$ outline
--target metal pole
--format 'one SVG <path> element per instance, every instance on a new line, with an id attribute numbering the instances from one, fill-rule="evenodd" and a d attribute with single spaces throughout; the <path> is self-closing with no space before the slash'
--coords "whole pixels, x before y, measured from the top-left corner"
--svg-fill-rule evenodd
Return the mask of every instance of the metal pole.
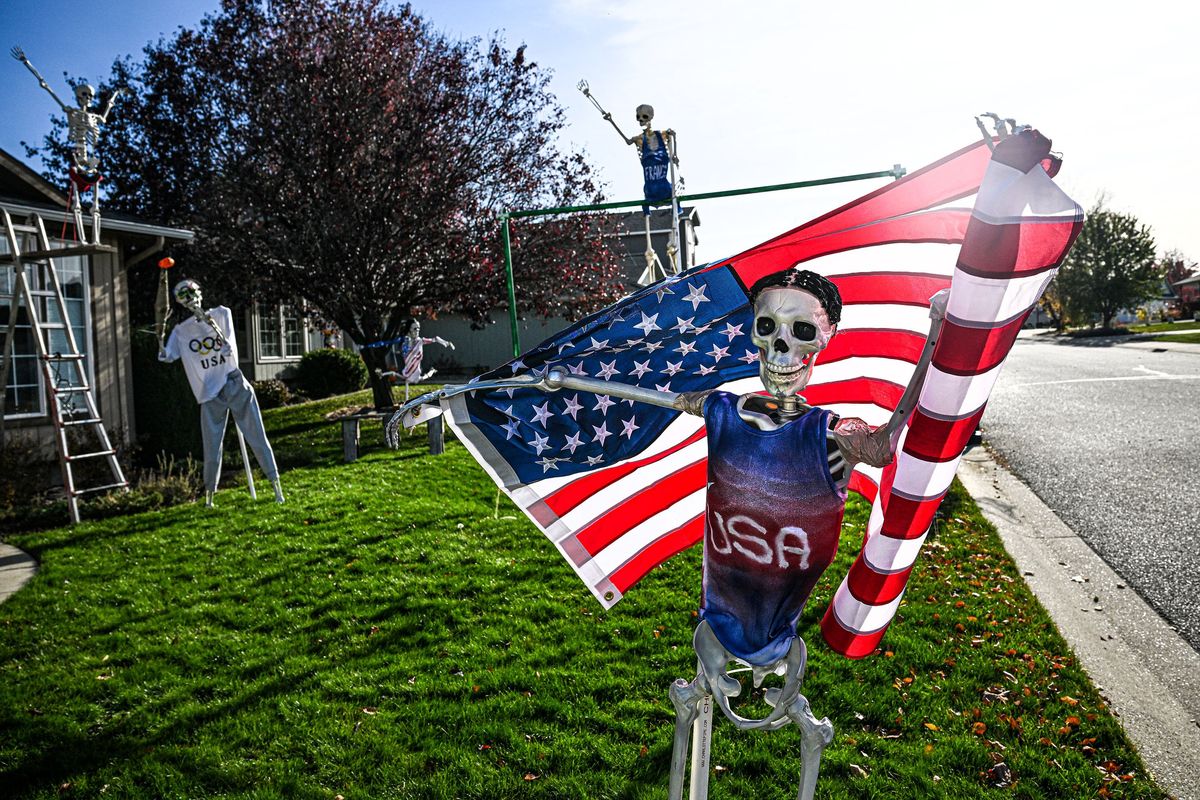
<path id="1" fill-rule="evenodd" d="M 509 304 L 509 314 L 514 357 L 520 357 L 520 349 L 511 246 L 510 219 L 589 211 L 597 211 L 624 208 L 639 207 L 645 204 L 645 199 L 625 201 L 501 212 L 500 216 Z M 886 177 L 901 178 L 907 173 L 901 165 L 897 164 L 888 170 L 804 181 L 678 196 L 674 202 L 699 200 L 787 190 Z M 678 231 L 678 222 L 673 228 Z"/>
<path id="2" fill-rule="evenodd" d="M 507 285 L 511 334 L 513 346 L 513 357 L 520 357 L 520 349 L 514 275 L 512 259 L 510 222 L 510 218 L 516 215 L 505 212 L 501 214 L 503 248 Z"/>
<path id="3" fill-rule="evenodd" d="M 898 178 L 907 173 L 902 166 L 897 165 L 890 169 L 882 171 L 787 183 L 695 194 L 681 195 L 676 199 L 680 202 L 771 192 L 887 177 Z M 640 200 L 600 203 L 596 204 L 513 211 L 504 213 L 505 218 L 519 218 L 585 211 L 605 210 L 623 208 L 639 207 L 645 204 L 644 198 Z"/>
<path id="4" fill-rule="evenodd" d="M 235 418 L 234 427 L 236 432 L 247 481 L 248 490 L 252 500 L 257 500 L 256 490 L 251 467 L 248 456 L 247 449 L 243 434 L 237 426 L 237 422 Z"/>
<path id="5" fill-rule="evenodd" d="M 699 712 L 693 724 L 692 741 L 692 755 L 689 787 L 689 800 L 706 800 L 709 786 L 711 753 L 711 735 L 713 718 L 712 695 L 707 695 L 700 701 Z"/>

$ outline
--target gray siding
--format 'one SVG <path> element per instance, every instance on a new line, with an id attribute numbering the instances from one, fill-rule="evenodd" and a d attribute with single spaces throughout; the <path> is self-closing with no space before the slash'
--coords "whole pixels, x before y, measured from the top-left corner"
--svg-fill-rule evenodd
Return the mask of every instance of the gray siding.
<path id="1" fill-rule="evenodd" d="M 120 252 L 116 254 L 102 254 L 91 257 L 91 282 L 90 293 L 92 326 L 93 366 L 97 401 L 107 430 L 114 443 L 119 440 L 126 444 L 136 440 L 136 428 L 133 411 L 132 361 L 130 339 L 127 275 Z"/>

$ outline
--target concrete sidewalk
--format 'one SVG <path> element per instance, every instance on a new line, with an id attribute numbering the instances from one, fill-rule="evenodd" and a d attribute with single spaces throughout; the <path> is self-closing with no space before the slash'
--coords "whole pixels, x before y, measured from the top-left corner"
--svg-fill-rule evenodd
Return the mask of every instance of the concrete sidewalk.
<path id="1" fill-rule="evenodd" d="M 1141 755 L 1151 776 L 1167 791 L 1180 800 L 1200 800 L 1200 656 L 1080 538 L 1061 521 L 1032 490 L 994 460 L 982 447 L 969 450 L 961 461 L 957 475 L 996 529 L 1026 580 L 1118 717 Z"/>
<path id="2" fill-rule="evenodd" d="M 0 543 L 0 604 L 6 600 L 28 582 L 33 576 L 37 569 L 37 563 L 32 557 L 15 547 L 4 543 Z"/>

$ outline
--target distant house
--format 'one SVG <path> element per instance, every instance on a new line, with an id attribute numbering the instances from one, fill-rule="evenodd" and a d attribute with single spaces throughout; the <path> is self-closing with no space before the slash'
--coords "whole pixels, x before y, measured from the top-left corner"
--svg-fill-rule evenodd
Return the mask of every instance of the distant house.
<path id="1" fill-rule="evenodd" d="M 444 315 L 435 320 L 420 320 L 423 336 L 440 336 L 454 343 L 456 349 L 450 350 L 433 345 L 424 350 L 424 366 L 439 368 L 439 378 L 448 375 L 476 375 L 512 360 L 513 352 L 506 309 L 496 309 L 497 322 L 481 330 L 473 329 L 469 320 L 455 315 Z M 613 248 L 621 257 L 623 279 L 629 291 L 633 291 L 645 268 L 645 218 L 640 210 L 611 214 L 616 226 Z M 701 222 L 695 207 L 682 207 L 679 229 L 679 261 L 682 270 L 696 266 L 697 229 Z M 568 326 L 575 321 L 559 318 L 541 319 L 523 319 L 518 326 L 522 349 L 527 349 Z M 670 209 L 654 209 L 650 215 L 651 240 L 661 264 L 668 265 L 667 252 L 671 228 Z"/>
<path id="2" fill-rule="evenodd" d="M 1193 314 L 1200 314 L 1200 274 L 1178 281 L 1173 286 L 1180 304 Z"/>
<path id="3" fill-rule="evenodd" d="M 94 391 L 101 415 L 113 441 L 129 444 L 136 434 L 132 396 L 133 390 L 127 276 L 130 268 L 151 258 L 170 242 L 186 242 L 193 237 L 189 231 L 154 224 L 126 215 L 103 211 L 101 244 L 115 247 L 115 252 L 55 259 L 67 306 L 68 320 L 44 320 L 53 340 L 69 325 L 84 356 L 84 371 Z M 18 243 L 23 250 L 33 249 L 31 221 L 36 214 L 44 221 L 52 246 L 64 245 L 75 236 L 65 192 L 6 151 L 0 150 L 0 207 L 10 215 L 16 231 L 28 241 Z M 3 422 L 6 435 L 19 435 L 52 448 L 54 431 L 48 414 L 46 386 L 36 355 L 29 318 L 22 306 L 15 323 L 14 352 L 4 367 L 8 373 Z M 13 263 L 0 263 L 0 346 L 9 322 L 10 304 L 15 283 Z M 44 269 L 26 265 L 31 291 L 44 304 L 39 316 L 46 317 L 46 298 L 53 296 Z M 0 254 L 11 253 L 8 238 L 0 231 Z"/>

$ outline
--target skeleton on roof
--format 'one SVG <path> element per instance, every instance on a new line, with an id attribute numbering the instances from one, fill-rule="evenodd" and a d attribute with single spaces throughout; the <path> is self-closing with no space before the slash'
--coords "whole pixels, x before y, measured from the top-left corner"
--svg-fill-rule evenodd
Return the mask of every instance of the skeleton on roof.
<path id="1" fill-rule="evenodd" d="M 679 206 L 676 189 L 682 187 L 682 178 L 676 181 L 675 171 L 679 163 L 676 142 L 676 133 L 673 129 L 657 130 L 653 128 L 654 108 L 648 104 L 638 105 L 635 111 L 637 121 L 642 130 L 634 137 L 627 137 L 615 121 L 611 113 L 605 110 L 591 93 L 586 81 L 580 81 L 577 87 L 590 100 L 626 143 L 636 147 L 643 170 L 645 203 L 642 207 L 644 216 L 646 249 L 644 254 L 646 267 L 637 284 L 646 286 L 681 270 L 678 262 L 679 248 Z M 670 203 L 672 221 L 667 250 L 668 265 L 664 268 L 652 246 L 650 219 L 650 206 L 659 206 Z"/>
<path id="2" fill-rule="evenodd" d="M 91 208 L 92 226 L 92 244 L 99 244 L 100 222 L 98 191 L 97 184 L 102 178 L 99 169 L 99 161 L 95 152 L 100 137 L 100 127 L 108 122 L 108 117 L 118 96 L 127 91 L 118 87 L 109 97 L 102 110 L 98 112 L 91 109 L 96 97 L 96 88 L 86 83 L 77 84 L 73 90 L 78 107 L 70 107 L 63 102 L 29 60 L 19 46 L 10 50 L 13 57 L 24 64 L 37 79 L 40 87 L 48 93 L 66 115 L 68 124 L 68 141 L 71 147 L 70 188 L 70 203 L 78 236 L 83 237 L 82 209 L 80 195 L 89 189 L 93 192 Z"/>

